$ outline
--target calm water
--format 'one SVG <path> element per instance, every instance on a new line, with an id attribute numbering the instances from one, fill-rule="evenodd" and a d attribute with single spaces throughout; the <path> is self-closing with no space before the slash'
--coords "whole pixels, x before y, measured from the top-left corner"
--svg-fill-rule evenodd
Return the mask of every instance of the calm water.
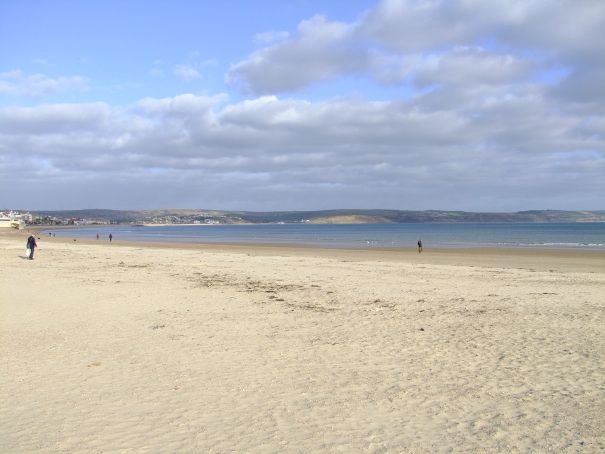
<path id="1" fill-rule="evenodd" d="M 370 248 L 375 247 L 415 247 L 417 240 L 421 237 L 425 247 L 496 247 L 563 248 L 605 250 L 605 223 L 476 223 L 452 224 L 427 223 L 423 224 L 376 224 L 332 225 L 299 224 L 271 225 L 216 225 L 147 227 L 121 226 L 62 230 L 45 230 L 60 236 L 79 238 L 95 238 L 97 233 L 106 241 L 110 232 L 115 240 L 192 243 L 258 243 L 295 244 L 335 248 L 344 247 Z"/>

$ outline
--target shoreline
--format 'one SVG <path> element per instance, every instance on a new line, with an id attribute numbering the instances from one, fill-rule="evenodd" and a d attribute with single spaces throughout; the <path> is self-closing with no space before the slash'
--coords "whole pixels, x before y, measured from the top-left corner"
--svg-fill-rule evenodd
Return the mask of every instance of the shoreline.
<path id="1" fill-rule="evenodd" d="M 203 240 L 188 244 L 231 244 L 243 246 L 253 245 L 298 248 L 360 250 L 399 250 L 414 246 L 391 246 L 387 244 L 378 246 L 356 242 L 320 242 L 312 241 L 292 243 L 279 241 L 264 242 L 260 240 L 232 241 L 220 240 Z M 551 250 L 580 251 L 595 251 L 605 253 L 605 249 L 602 244 L 560 244 L 556 245 L 548 244 L 518 244 L 512 243 L 490 244 L 473 243 L 469 244 L 441 243 L 437 241 L 432 245 L 428 245 L 429 249 L 437 250 L 458 249 L 468 250 L 483 249 L 505 249 Z M 98 226 L 61 226 L 57 229 L 52 229 L 41 226 L 33 230 L 37 232 L 47 232 L 51 230 L 88 230 Z M 199 226 L 195 224 L 159 224 L 157 225 L 139 225 L 135 227 Z M 185 243 L 185 240 L 171 241 L 157 241 L 128 239 L 124 241 L 175 243 Z M 111 227 L 103 226 L 101 228 L 111 230 Z"/>
<path id="2" fill-rule="evenodd" d="M 115 240 L 87 238 L 74 238 L 65 236 L 55 237 L 40 234 L 45 228 L 29 230 L 39 235 L 39 242 L 59 243 L 73 245 L 101 245 L 115 247 L 131 247 L 149 249 L 176 249 L 203 252 L 244 254 L 252 256 L 280 256 L 330 258 L 345 260 L 366 261 L 407 262 L 440 265 L 450 265 L 478 267 L 500 267 L 568 272 L 584 271 L 600 273 L 605 273 L 605 251 L 594 250 L 533 248 L 494 248 L 484 247 L 462 248 L 425 248 L 420 254 L 415 247 L 340 248 L 335 247 L 325 248 L 301 244 L 245 243 L 188 243 Z M 11 230 L 9 237 L 22 237 L 24 242 L 29 234 L 26 230 Z M 7 232 L 0 231 L 0 238 Z"/>
<path id="3" fill-rule="evenodd" d="M 116 229 L 123 227 L 128 227 L 125 241 L 175 243 L 182 243 L 188 241 L 195 241 L 187 244 L 216 244 L 253 245 L 300 248 L 360 250 L 397 250 L 415 246 L 416 240 L 394 241 L 386 240 L 366 241 L 361 237 L 350 239 L 322 238 L 320 233 L 318 238 L 307 238 L 301 237 L 291 242 L 287 239 L 263 238 L 263 233 L 258 237 L 254 235 L 233 241 L 229 236 L 217 237 L 213 235 L 196 237 L 166 236 L 146 235 L 143 227 L 200 227 L 196 224 L 161 224 L 157 225 L 142 225 L 132 226 L 116 225 Z M 548 250 L 590 251 L 605 252 L 605 247 L 602 240 L 596 243 L 557 243 L 496 242 L 485 243 L 469 241 L 459 242 L 433 238 L 432 242 L 424 246 L 430 249 L 461 249 L 465 250 L 482 249 L 511 249 Z M 114 232 L 114 240 L 116 236 L 122 239 L 119 230 L 115 231 L 110 226 L 62 226 L 58 229 L 46 228 L 46 226 L 35 227 L 36 232 L 62 231 L 60 235 L 69 236 L 64 231 L 78 230 L 76 238 L 86 238 L 86 232 L 97 227 L 105 236 L 110 232 Z M 141 228 L 141 239 L 135 238 L 133 227 Z M 209 227 L 217 226 L 203 225 Z M 259 224 L 249 224 L 254 226 Z"/>

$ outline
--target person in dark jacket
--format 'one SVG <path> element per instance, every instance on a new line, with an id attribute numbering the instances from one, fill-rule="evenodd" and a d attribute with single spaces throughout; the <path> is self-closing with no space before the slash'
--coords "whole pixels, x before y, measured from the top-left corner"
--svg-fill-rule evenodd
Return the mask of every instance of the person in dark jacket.
<path id="1" fill-rule="evenodd" d="M 31 250 L 30 251 L 29 259 L 32 260 L 34 259 L 34 251 L 37 246 L 36 239 L 34 235 L 32 235 L 28 238 L 27 243 L 27 248 Z"/>

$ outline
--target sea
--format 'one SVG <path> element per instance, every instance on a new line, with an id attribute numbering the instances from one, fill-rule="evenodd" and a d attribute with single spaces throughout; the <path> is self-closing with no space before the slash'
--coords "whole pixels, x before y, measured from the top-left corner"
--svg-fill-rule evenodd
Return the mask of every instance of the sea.
<path id="1" fill-rule="evenodd" d="M 416 247 L 417 241 L 422 238 L 424 248 L 436 247 L 443 248 L 474 248 L 479 247 L 605 250 L 605 223 L 582 222 L 578 223 L 424 223 L 402 224 L 305 224 L 219 225 L 114 226 L 104 226 L 68 229 L 46 230 L 42 234 L 53 234 L 57 236 L 79 238 L 96 238 L 97 233 L 105 241 L 111 233 L 114 240 L 181 243 L 255 243 L 308 246 L 327 248 L 387 248 Z"/>

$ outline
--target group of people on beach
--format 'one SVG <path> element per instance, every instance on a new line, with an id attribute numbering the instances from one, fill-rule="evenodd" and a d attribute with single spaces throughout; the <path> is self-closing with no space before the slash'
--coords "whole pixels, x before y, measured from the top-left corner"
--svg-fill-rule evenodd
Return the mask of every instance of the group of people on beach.
<path id="1" fill-rule="evenodd" d="M 26 257 L 30 260 L 34 260 L 34 252 L 36 247 L 38 247 L 35 235 L 30 235 L 28 238 L 26 245 Z M 111 242 L 113 238 L 113 236 L 110 232 L 109 237 L 109 241 Z M 97 241 L 100 237 L 99 233 L 97 234 Z M 55 236 L 50 233 L 49 232 L 49 236 Z"/>
<path id="2" fill-rule="evenodd" d="M 34 251 L 37 246 L 35 235 L 31 235 L 27 241 L 27 249 L 28 251 L 27 256 L 30 260 L 34 260 Z M 423 249 L 422 239 L 419 239 L 417 243 L 418 247 L 418 252 L 421 253 Z M 112 234 L 110 232 L 109 237 L 109 241 L 111 242 L 113 238 Z M 98 233 L 96 236 L 97 240 L 101 239 Z"/>

